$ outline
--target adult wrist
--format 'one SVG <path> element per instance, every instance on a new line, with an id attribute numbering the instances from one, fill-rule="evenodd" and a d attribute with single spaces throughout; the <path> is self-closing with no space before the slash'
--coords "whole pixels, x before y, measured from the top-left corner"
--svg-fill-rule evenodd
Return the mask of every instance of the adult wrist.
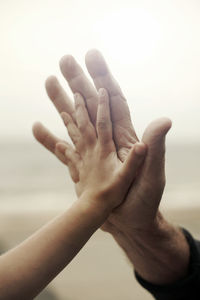
<path id="1" fill-rule="evenodd" d="M 182 231 L 188 243 L 190 250 L 190 257 L 187 275 L 169 284 L 159 285 L 152 284 L 152 283 L 145 280 L 138 275 L 136 271 L 135 275 L 139 283 L 155 297 L 155 299 L 163 300 L 166 299 L 177 300 L 190 299 L 192 300 L 199 299 L 199 285 L 200 277 L 199 279 L 200 267 L 200 242 L 194 239 L 190 233 L 182 227 Z"/>
<path id="2" fill-rule="evenodd" d="M 172 229 L 172 225 L 167 222 L 160 212 L 161 211 L 158 211 L 155 216 L 153 220 L 149 221 L 145 226 L 137 226 L 137 225 L 131 228 L 131 227 L 126 230 L 124 230 L 124 233 L 130 241 L 138 240 L 138 239 L 144 242 L 145 243 L 149 243 L 150 240 L 154 239 L 158 239 L 162 238 L 163 239 L 167 237 Z"/>
<path id="3" fill-rule="evenodd" d="M 132 254 L 133 264 L 136 271 L 141 277 L 150 282 L 154 284 L 163 285 L 172 283 L 186 276 L 188 271 L 190 252 L 188 243 L 181 229 L 176 227 L 169 223 L 160 215 L 158 219 L 150 229 L 131 236 L 128 236 L 134 250 Z M 139 255 L 134 253 L 136 252 L 140 253 Z M 144 255 L 143 262 L 142 259 L 143 254 Z"/>
<path id="4" fill-rule="evenodd" d="M 121 234 L 113 233 L 115 239 L 125 252 L 137 273 L 145 280 L 150 282 L 153 284 L 168 284 L 184 277 L 188 273 L 189 257 L 189 247 L 185 237 L 181 229 L 172 225 L 165 220 L 159 212 L 158 215 L 152 224 L 147 228 L 138 228 L 131 231 L 129 228 Z"/>

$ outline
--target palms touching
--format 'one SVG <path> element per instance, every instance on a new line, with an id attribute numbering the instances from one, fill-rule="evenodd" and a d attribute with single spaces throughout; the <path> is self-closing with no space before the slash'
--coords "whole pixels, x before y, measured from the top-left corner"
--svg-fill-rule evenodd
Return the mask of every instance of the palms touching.
<path id="1" fill-rule="evenodd" d="M 165 149 L 165 136 L 171 126 L 171 121 L 166 118 L 162 118 L 153 122 L 148 126 L 143 135 L 142 140 L 148 147 L 147 157 L 141 170 L 129 191 L 125 202 L 112 213 L 104 227 L 108 231 L 119 230 L 123 230 L 127 221 L 133 229 L 139 229 L 148 226 L 155 220 L 165 183 L 164 159 Z M 103 57 L 99 51 L 95 50 L 91 50 L 86 55 L 86 65 L 90 75 L 93 78 L 94 86 L 88 79 L 81 68 L 72 56 L 64 56 L 60 62 L 60 67 L 63 75 L 67 81 L 73 93 L 80 93 L 86 104 L 91 122 L 95 125 L 97 112 L 98 98 L 97 90 L 101 88 L 105 88 L 110 96 L 111 118 L 113 126 L 113 135 L 119 159 L 123 162 L 127 156 L 131 148 L 138 140 L 137 136 L 133 127 L 128 106 L 124 96 L 119 86 L 113 77 Z M 59 83 L 55 77 L 49 77 L 46 82 L 46 89 L 49 96 L 60 114 L 62 112 L 67 112 L 75 122 L 75 117 L 74 104 Z M 67 158 L 57 145 L 64 142 L 50 133 L 41 123 L 36 123 L 33 128 L 34 135 L 38 141 L 57 156 L 63 163 L 68 164 Z M 76 171 L 71 171 L 72 179 L 76 182 Z M 65 143 L 66 147 L 69 145 Z"/>

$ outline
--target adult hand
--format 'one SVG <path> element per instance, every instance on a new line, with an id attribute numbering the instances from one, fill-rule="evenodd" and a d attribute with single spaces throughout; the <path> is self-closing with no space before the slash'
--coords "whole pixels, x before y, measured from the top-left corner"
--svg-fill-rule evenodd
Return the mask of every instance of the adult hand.
<path id="1" fill-rule="evenodd" d="M 114 210 L 104 225 L 105 230 L 111 233 L 117 242 L 124 250 L 136 269 L 143 278 L 153 283 L 164 284 L 171 282 L 185 275 L 187 271 L 189 256 L 189 250 L 188 245 L 181 231 L 168 224 L 162 217 L 158 210 L 159 205 L 165 184 L 164 155 L 165 157 L 165 137 L 171 126 L 171 121 L 166 118 L 162 118 L 153 122 L 148 126 L 143 135 L 142 140 L 148 147 L 148 152 L 143 166 L 137 178 L 134 182 L 125 201 L 121 206 Z M 125 98 L 118 84 L 112 75 L 103 57 L 99 51 L 95 50 L 91 50 L 86 55 L 86 66 L 93 80 L 95 87 L 91 83 L 75 60 L 72 56 L 64 56 L 60 62 L 60 68 L 73 93 L 80 93 L 85 100 L 91 121 L 95 124 L 98 98 L 97 90 L 104 87 L 108 92 L 110 97 L 111 115 L 113 126 L 113 132 L 115 143 L 120 160 L 124 161 L 132 146 L 138 139 L 131 121 L 129 109 Z M 74 107 L 73 103 L 55 77 L 49 77 L 46 82 L 46 87 L 49 97 L 53 102 L 59 113 L 66 112 L 75 120 L 74 115 Z M 33 126 L 33 132 L 37 140 L 44 146 L 58 157 L 61 161 L 67 165 L 68 161 L 65 155 L 65 149 L 70 147 L 66 142 L 64 147 L 59 145 L 64 142 L 50 133 L 42 124 L 38 123 Z M 71 171 L 72 180 L 76 181 L 77 174 L 75 169 Z M 175 262 L 171 267 L 171 261 Z"/>
<path id="2" fill-rule="evenodd" d="M 148 147 L 148 154 L 145 163 L 124 204 L 113 213 L 105 224 L 104 229 L 113 233 L 113 226 L 121 229 L 137 229 L 149 226 L 156 218 L 157 209 L 161 198 L 165 183 L 164 161 L 165 143 L 165 136 L 171 125 L 170 119 L 163 118 L 155 121 L 147 127 L 143 136 L 142 140 Z M 125 98 L 118 84 L 112 75 L 103 57 L 99 51 L 95 50 L 91 50 L 86 55 L 86 66 L 93 80 L 95 87 L 91 83 L 73 57 L 68 55 L 63 57 L 60 62 L 60 67 L 63 75 L 67 81 L 73 93 L 79 92 L 85 100 L 91 120 L 95 125 L 98 97 L 97 90 L 102 87 L 107 89 L 110 97 L 114 138 L 120 160 L 124 161 L 131 147 L 138 139 L 132 124 L 129 109 Z M 74 118 L 74 107 L 73 103 L 55 77 L 51 76 L 46 80 L 46 89 L 50 98 L 59 112 L 67 112 Z M 36 123 L 33 128 L 34 135 L 39 142 L 52 152 L 63 162 L 67 164 L 66 157 L 55 145 L 62 141 L 51 133 L 40 123 Z"/>

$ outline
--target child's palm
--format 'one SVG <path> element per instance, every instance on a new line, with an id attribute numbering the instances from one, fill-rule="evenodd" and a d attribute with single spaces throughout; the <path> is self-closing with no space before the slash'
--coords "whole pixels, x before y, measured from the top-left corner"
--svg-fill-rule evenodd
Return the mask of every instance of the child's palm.
<path id="1" fill-rule="evenodd" d="M 75 148 L 74 150 L 72 146 L 65 144 L 58 144 L 57 146 L 59 149 L 66 157 L 71 176 L 76 185 L 76 192 L 79 197 L 83 192 L 94 198 L 105 199 L 116 208 L 123 200 L 126 193 L 129 187 L 136 175 L 139 167 L 143 160 L 146 146 L 136 143 L 127 158 L 127 160 L 123 163 L 118 159 L 116 150 L 112 135 L 112 125 L 110 117 L 109 102 L 109 98 L 105 89 L 104 92 L 99 94 L 99 104 L 98 106 L 96 130 L 90 121 L 84 101 L 80 94 L 75 94 L 76 114 L 76 118 L 74 121 L 67 113 L 62 113 L 63 120 L 68 130 L 68 132 L 74 144 Z"/>

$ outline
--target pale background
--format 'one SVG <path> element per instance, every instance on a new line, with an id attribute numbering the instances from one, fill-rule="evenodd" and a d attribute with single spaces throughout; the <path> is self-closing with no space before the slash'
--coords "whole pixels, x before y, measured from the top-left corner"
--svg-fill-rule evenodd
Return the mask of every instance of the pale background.
<path id="1" fill-rule="evenodd" d="M 71 204 L 75 196 L 66 168 L 34 141 L 30 128 L 35 120 L 40 120 L 60 137 L 68 139 L 63 124 L 45 93 L 44 82 L 48 75 L 55 74 L 69 91 L 66 83 L 60 73 L 58 66 L 59 59 L 65 54 L 73 54 L 85 70 L 84 56 L 88 49 L 97 48 L 102 51 L 127 97 L 136 129 L 140 136 L 149 122 L 155 118 L 162 116 L 169 116 L 173 122 L 173 127 L 168 137 L 167 166 L 168 183 L 163 201 L 163 208 L 168 216 L 178 224 L 185 226 L 198 236 L 200 221 L 199 183 L 200 179 L 200 122 L 199 118 L 200 104 L 200 6 L 199 0 L 137 1 L 93 1 L 7 0 L 0 0 L 0 135 L 1 141 L 0 156 L 0 240 L 2 251 L 18 243 L 48 220 Z M 110 236 L 98 231 L 77 257 L 64 272 L 55 279 L 49 288 L 47 299 L 65 300 L 94 299 L 98 300 L 121 299 L 152 299 L 149 295 L 138 286 L 132 275 L 132 269 Z"/>

